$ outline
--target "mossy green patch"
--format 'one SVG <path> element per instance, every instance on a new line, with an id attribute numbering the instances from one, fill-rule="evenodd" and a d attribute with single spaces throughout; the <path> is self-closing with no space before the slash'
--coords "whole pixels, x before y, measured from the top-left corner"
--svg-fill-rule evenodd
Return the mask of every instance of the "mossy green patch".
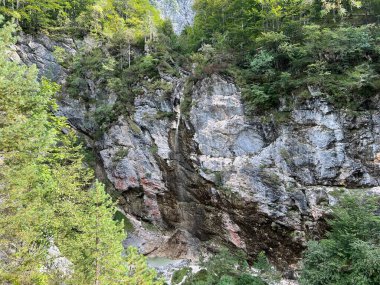
<path id="1" fill-rule="evenodd" d="M 188 267 L 184 267 L 179 270 L 175 271 L 172 277 L 171 281 L 172 285 L 175 285 L 181 283 L 185 277 L 186 276 L 190 273 L 192 272 L 192 268 Z"/>
<path id="2" fill-rule="evenodd" d="M 127 233 L 130 233 L 134 231 L 135 229 L 131 221 L 120 211 L 116 211 L 116 213 L 114 215 L 113 219 L 122 223 L 123 223 L 124 229 Z"/>

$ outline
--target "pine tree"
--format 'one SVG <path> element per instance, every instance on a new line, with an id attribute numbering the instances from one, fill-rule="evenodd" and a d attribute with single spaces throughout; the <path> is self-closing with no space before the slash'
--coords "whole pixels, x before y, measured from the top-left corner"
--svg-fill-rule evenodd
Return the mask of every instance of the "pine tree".
<path id="1" fill-rule="evenodd" d="M 301 277 L 301 284 L 310 285 L 371 285 L 380 284 L 380 218 L 376 213 L 379 206 L 379 199 L 365 195 L 352 195 L 343 197 L 339 204 L 333 210 L 334 218 L 329 221 L 331 228 L 326 237 L 320 241 L 314 241 L 310 242 L 303 261 L 304 265 Z"/>
<path id="2" fill-rule="evenodd" d="M 112 218 L 115 212 L 115 206 L 106 192 L 103 185 L 97 181 L 88 194 L 89 199 L 86 203 L 86 213 L 88 217 L 85 223 L 81 223 L 80 228 L 81 234 L 77 235 L 74 239 L 67 240 L 65 246 L 72 257 L 71 261 L 75 264 L 78 271 L 74 273 L 74 277 L 71 281 L 72 284 L 126 284 L 127 273 L 126 264 L 123 255 L 123 249 L 120 243 L 125 236 L 122 224 L 113 222 Z M 72 243 L 75 244 L 74 248 Z"/>
<path id="3" fill-rule="evenodd" d="M 0 283 L 21 284 L 105 284 L 131 284 L 128 279 L 149 280 L 147 284 L 163 284 L 160 280 L 156 281 L 155 272 L 148 269 L 145 260 L 141 261 L 140 257 L 134 259 L 127 255 L 127 261 L 123 255 L 122 241 L 125 236 L 121 225 L 111 220 L 116 208 L 104 190 L 104 186 L 98 183 L 93 184 L 93 174 L 85 165 L 81 146 L 77 142 L 75 134 L 66 123 L 65 118 L 55 116 L 53 111 L 57 108 L 54 97 L 59 87 L 47 80 L 37 81 L 37 71 L 35 67 L 28 67 L 9 61 L 10 46 L 16 41 L 11 35 L 15 30 L 15 24 L 6 24 L 0 31 L 0 216 Z M 50 253 L 52 246 L 58 248 L 61 256 L 68 259 L 71 273 L 66 275 L 62 269 L 47 266 L 54 261 Z M 128 268 L 138 268 L 139 270 L 132 270 L 128 272 Z"/>
<path id="4" fill-rule="evenodd" d="M 128 267 L 128 278 L 126 284 L 133 285 L 163 285 L 164 281 L 161 279 L 157 279 L 157 273 L 152 269 L 147 266 L 147 262 L 146 257 L 139 254 L 136 248 L 128 247 L 126 255 L 126 260 Z"/>

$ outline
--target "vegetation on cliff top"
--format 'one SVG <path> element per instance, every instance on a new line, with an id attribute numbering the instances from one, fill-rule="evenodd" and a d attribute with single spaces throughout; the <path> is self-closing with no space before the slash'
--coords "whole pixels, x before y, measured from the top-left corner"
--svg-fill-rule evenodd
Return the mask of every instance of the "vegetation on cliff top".
<path id="1" fill-rule="evenodd" d="M 375 0 L 355 1 L 351 0 L 339 1 L 306 1 L 300 0 L 256 1 L 196 0 L 195 4 L 196 16 L 194 26 L 186 30 L 183 35 L 187 44 L 187 51 L 194 54 L 198 66 L 196 70 L 199 76 L 217 72 L 230 75 L 236 79 L 242 89 L 248 112 L 259 113 L 279 106 L 280 102 L 287 102 L 288 107 L 294 102 L 312 96 L 324 96 L 339 107 L 355 109 L 368 108 L 370 98 L 380 89 L 379 73 L 380 69 L 379 61 L 380 55 L 379 45 L 380 33 L 379 25 L 380 2 Z"/>

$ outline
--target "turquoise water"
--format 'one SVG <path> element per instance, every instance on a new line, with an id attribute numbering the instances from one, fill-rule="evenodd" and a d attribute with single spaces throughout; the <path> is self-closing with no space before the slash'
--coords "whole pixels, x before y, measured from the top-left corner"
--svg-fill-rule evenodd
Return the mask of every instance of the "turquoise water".
<path id="1" fill-rule="evenodd" d="M 163 257 L 154 257 L 150 258 L 148 257 L 147 261 L 149 266 L 152 267 L 160 267 L 167 266 L 174 263 L 179 260 L 174 260 Z"/>

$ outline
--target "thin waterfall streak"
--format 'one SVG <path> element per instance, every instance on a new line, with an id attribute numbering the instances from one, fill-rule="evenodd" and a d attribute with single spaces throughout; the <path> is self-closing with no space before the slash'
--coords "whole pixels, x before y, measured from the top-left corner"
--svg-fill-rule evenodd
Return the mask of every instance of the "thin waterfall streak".
<path id="1" fill-rule="evenodd" d="M 179 131 L 181 120 L 181 109 L 179 105 L 178 112 L 177 117 L 178 115 L 177 121 L 175 133 L 175 142 L 174 149 L 175 147 L 175 152 L 178 152 L 179 136 Z"/>

